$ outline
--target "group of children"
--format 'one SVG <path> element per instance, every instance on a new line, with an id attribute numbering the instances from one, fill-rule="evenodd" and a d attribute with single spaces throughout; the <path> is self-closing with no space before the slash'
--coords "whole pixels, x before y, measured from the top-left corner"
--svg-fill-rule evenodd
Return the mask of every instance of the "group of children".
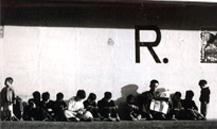
<path id="1" fill-rule="evenodd" d="M 120 118 L 118 108 L 115 103 L 112 99 L 112 92 L 105 92 L 103 98 L 97 102 L 96 101 L 97 95 L 91 92 L 85 101 L 86 93 L 84 90 L 78 90 L 75 96 L 71 97 L 68 101 L 64 101 L 64 97 L 63 93 L 57 93 L 55 101 L 50 100 L 50 96 L 49 92 L 45 92 L 41 94 L 36 90 L 33 94 L 33 98 L 29 99 L 27 105 L 22 106 L 20 98 L 16 98 L 13 90 L 11 87 L 13 80 L 11 77 L 5 79 L 5 86 L 1 92 L 1 120 L 13 120 L 46 121 L 102 121 L 110 121 L 131 120 L 135 121 L 144 120 L 205 120 L 207 112 L 207 108 L 209 101 L 210 97 L 210 91 L 206 80 L 200 80 L 198 85 L 202 88 L 200 97 L 201 107 L 201 113 L 198 112 L 198 108 L 193 100 L 194 92 L 190 90 L 186 92 L 185 99 L 181 101 L 181 93 L 177 92 L 169 96 L 169 97 L 162 94 L 158 95 L 163 91 L 156 90 L 159 84 L 158 80 L 152 80 L 150 83 L 150 90 L 143 93 L 137 96 L 134 96 L 131 94 L 126 97 L 126 102 L 124 111 L 126 118 Z M 166 109 L 165 111 L 153 109 L 153 104 L 156 108 L 157 105 L 161 109 Z"/>
<path id="2" fill-rule="evenodd" d="M 157 119 L 158 120 L 204 120 L 206 119 L 208 104 L 209 104 L 210 96 L 211 93 L 206 80 L 200 80 L 198 84 L 200 86 L 201 90 L 200 100 L 201 104 L 201 110 L 202 111 L 198 112 L 198 108 L 193 100 L 194 92 L 191 90 L 186 91 L 184 100 L 181 100 L 182 93 L 178 92 L 178 91 L 173 94 L 170 94 L 169 97 L 165 96 L 161 94 L 156 89 L 160 83 L 156 80 L 152 80 L 150 84 L 150 90 L 142 93 L 139 97 L 139 103 L 138 101 L 139 110 L 142 116 L 149 120 Z M 153 105 L 155 106 L 159 106 L 158 110 L 156 110 L 156 108 L 152 109 Z"/>

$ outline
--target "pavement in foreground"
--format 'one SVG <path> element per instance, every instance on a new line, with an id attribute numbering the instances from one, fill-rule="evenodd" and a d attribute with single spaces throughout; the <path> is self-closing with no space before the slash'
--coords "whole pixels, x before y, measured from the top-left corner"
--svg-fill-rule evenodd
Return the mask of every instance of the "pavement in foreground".
<path id="1" fill-rule="evenodd" d="M 32 121 L 26 121 L 12 122 L 8 121 L 4 122 L 5 121 L 0 121 L 0 129 L 217 129 L 217 120 L 210 120 L 208 121 L 139 121 L 135 122 L 131 121 L 111 122 L 100 122 L 102 121 L 92 122 L 50 122 Z"/>

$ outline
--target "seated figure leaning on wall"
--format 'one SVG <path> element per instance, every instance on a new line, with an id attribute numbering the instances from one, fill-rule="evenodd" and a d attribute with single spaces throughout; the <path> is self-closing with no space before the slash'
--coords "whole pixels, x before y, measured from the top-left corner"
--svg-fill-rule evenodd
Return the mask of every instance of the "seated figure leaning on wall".
<path id="1" fill-rule="evenodd" d="M 54 103 L 54 107 L 53 105 L 54 109 L 53 107 L 54 115 L 54 119 L 57 121 L 65 121 L 66 119 L 65 114 L 64 116 L 64 112 L 67 108 L 67 105 L 65 101 L 63 100 L 64 98 L 64 94 L 60 92 L 57 94 L 56 95 L 56 101 Z"/>
<path id="2" fill-rule="evenodd" d="M 103 120 L 112 121 L 120 121 L 120 118 L 118 112 L 118 106 L 116 106 L 116 105 L 112 99 L 112 93 L 110 92 L 106 92 L 105 91 L 104 96 L 101 100 L 98 101 L 98 105 L 101 116 L 105 119 Z"/>
<path id="3" fill-rule="evenodd" d="M 141 112 L 143 118 L 146 118 L 148 120 L 162 120 L 166 119 L 166 115 L 168 106 L 168 98 L 166 97 L 161 97 L 157 91 L 156 90 L 159 85 L 159 82 L 156 80 L 152 80 L 150 83 L 150 90 L 142 93 L 138 98 L 140 112 Z M 157 105 L 159 108 L 158 110 L 156 107 Z M 161 110 L 162 109 L 164 110 Z"/>
<path id="4" fill-rule="evenodd" d="M 103 118 L 100 113 L 99 110 L 98 106 L 96 102 L 96 96 L 97 98 L 96 94 L 92 93 L 90 93 L 87 99 L 87 101 L 86 99 L 83 103 L 86 110 L 87 111 L 91 112 L 91 113 L 93 116 L 94 120 L 97 120 L 95 121 L 99 120 L 103 120 Z"/>
<path id="5" fill-rule="evenodd" d="M 185 99 L 183 100 L 181 100 L 181 102 L 183 109 L 181 112 L 182 115 L 181 116 L 180 115 L 181 119 L 188 120 L 205 120 L 204 116 L 198 112 L 198 108 L 193 99 L 194 95 L 194 92 L 192 90 L 188 90 L 187 92 L 186 90 Z"/>
<path id="6" fill-rule="evenodd" d="M 138 107 L 135 103 L 135 97 L 131 94 L 129 95 L 128 95 L 126 100 L 127 102 L 125 106 L 126 119 L 128 120 L 137 121 L 141 120 L 141 115 L 140 111 Z"/>
<path id="7" fill-rule="evenodd" d="M 179 120 L 182 114 L 182 110 L 183 110 L 181 102 L 181 98 L 182 94 L 181 93 L 177 91 L 178 92 L 176 92 L 173 94 L 171 94 L 169 105 L 169 111 L 167 115 L 168 119 L 171 120 Z"/>
<path id="8" fill-rule="evenodd" d="M 54 101 L 50 100 L 50 94 L 49 92 L 45 92 L 43 93 L 42 94 L 42 99 L 39 104 L 40 112 L 38 115 L 39 115 L 38 118 L 43 121 L 52 121 L 54 120 L 53 115 L 53 109 Z"/>

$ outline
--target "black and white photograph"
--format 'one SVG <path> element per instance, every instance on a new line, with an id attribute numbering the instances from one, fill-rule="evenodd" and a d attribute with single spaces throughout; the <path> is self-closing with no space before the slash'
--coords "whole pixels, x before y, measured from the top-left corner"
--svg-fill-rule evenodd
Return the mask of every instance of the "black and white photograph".
<path id="1" fill-rule="evenodd" d="M 141 129 L 217 129 L 217 26 L 217 0 L 90 0 L 0 0 L 0 125 L 0 129 Z"/>

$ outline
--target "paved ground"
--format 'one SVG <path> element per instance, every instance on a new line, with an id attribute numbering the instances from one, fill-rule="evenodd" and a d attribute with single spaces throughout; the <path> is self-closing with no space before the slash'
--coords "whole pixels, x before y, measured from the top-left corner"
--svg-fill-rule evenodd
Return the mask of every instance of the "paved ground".
<path id="1" fill-rule="evenodd" d="M 130 121 L 112 122 L 38 122 L 40 121 L 28 122 L 24 121 L 18 122 L 4 122 L 0 121 L 0 129 L 52 129 L 101 129 L 217 129 L 217 121 L 144 121 L 134 122 Z"/>

